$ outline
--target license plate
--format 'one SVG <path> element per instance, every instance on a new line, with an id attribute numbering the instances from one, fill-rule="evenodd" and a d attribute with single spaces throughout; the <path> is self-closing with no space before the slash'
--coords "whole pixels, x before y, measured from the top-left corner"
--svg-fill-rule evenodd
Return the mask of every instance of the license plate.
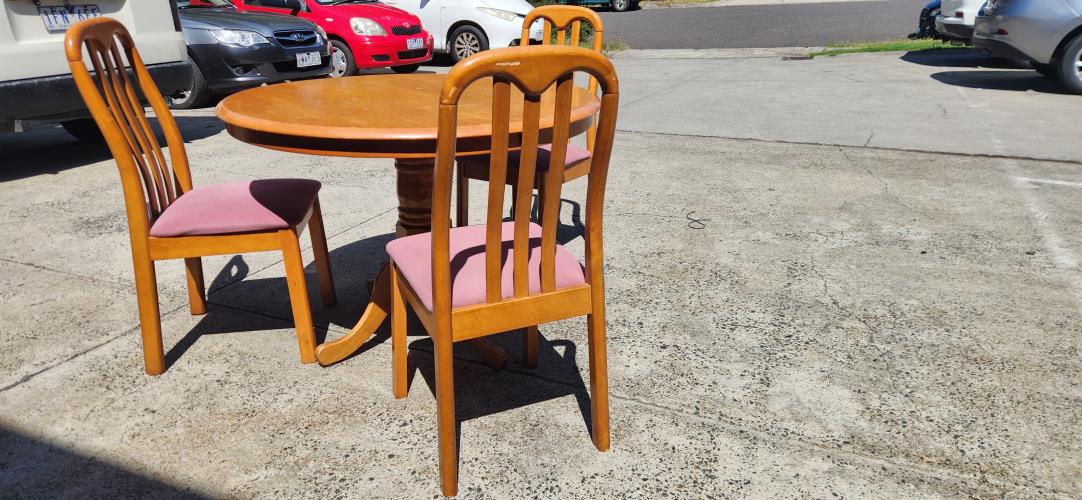
<path id="1" fill-rule="evenodd" d="M 68 5 L 66 6 L 54 6 L 38 7 L 39 14 L 47 31 L 51 33 L 65 32 L 71 25 L 81 21 L 102 16 L 98 5 Z"/>
<path id="2" fill-rule="evenodd" d="M 318 65 L 321 63 L 320 52 L 305 52 L 303 53 L 297 53 L 296 55 L 297 67 L 300 68 Z"/>
<path id="3" fill-rule="evenodd" d="M 406 40 L 406 45 L 408 50 L 420 49 L 424 48 L 424 42 L 423 38 L 411 38 Z"/>

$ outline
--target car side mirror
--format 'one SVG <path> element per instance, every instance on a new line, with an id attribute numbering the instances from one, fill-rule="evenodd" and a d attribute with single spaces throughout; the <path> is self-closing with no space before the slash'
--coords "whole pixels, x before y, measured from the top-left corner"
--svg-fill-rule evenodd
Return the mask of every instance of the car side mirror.
<path id="1" fill-rule="evenodd" d="M 300 0 L 261 0 L 261 5 L 265 7 L 287 9 L 291 10 L 291 14 L 294 15 L 298 14 L 303 8 Z"/>

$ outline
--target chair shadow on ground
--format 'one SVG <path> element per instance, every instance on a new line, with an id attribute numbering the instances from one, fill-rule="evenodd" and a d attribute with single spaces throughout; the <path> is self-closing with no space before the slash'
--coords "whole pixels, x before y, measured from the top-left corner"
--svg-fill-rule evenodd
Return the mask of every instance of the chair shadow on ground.
<path id="1" fill-rule="evenodd" d="M 207 281 L 207 314 L 173 346 L 166 345 L 165 363 L 168 370 L 204 335 L 251 332 L 263 330 L 292 329 L 294 324 L 285 277 L 250 278 L 251 269 L 244 255 L 234 255 L 222 269 L 205 268 L 206 277 L 215 276 Z M 388 233 L 351 242 L 333 249 L 329 253 L 338 301 L 336 307 L 326 308 L 321 303 L 314 263 L 308 261 L 305 270 L 308 293 L 316 335 L 317 345 L 326 342 L 330 328 L 336 331 L 331 337 L 336 338 L 354 326 L 370 300 L 370 284 L 387 262 L 386 245 L 395 235 Z M 584 235 L 581 204 L 564 198 L 562 202 L 561 220 L 557 230 L 557 240 L 563 245 Z M 389 326 L 386 321 L 376 332 L 351 358 L 362 354 L 390 338 Z M 423 334 L 423 328 L 412 314 L 409 325 L 411 334 Z M 269 267 L 279 275 L 283 274 L 280 260 Z M 302 236 L 302 247 L 310 246 L 307 231 Z M 187 305 L 179 312 L 186 315 Z"/>
<path id="2" fill-rule="evenodd" d="M 987 56 L 975 49 L 961 48 L 914 51 L 908 52 L 901 56 L 902 60 L 916 64 L 946 69 L 951 68 L 974 68 L 970 70 L 953 70 L 943 71 L 930 75 L 934 80 L 947 84 L 967 88 L 1018 91 L 1031 91 L 1054 94 L 1071 94 L 1058 80 L 1045 77 L 1035 71 L 1026 63 L 1022 61 Z"/>
<path id="3" fill-rule="evenodd" d="M 50 128 L 33 130 L 25 132 L 0 134 L 0 155 L 3 159 L 3 167 L 0 171 L 0 182 L 9 181 L 46 174 L 55 174 L 68 169 L 80 167 L 111 159 L 112 155 L 104 142 L 90 143 L 77 140 L 58 126 Z M 224 124 L 214 116 L 176 116 L 175 120 L 186 143 L 218 134 L 224 129 Z M 164 137 L 158 132 L 159 143 L 164 147 L 165 143 Z M 151 118 L 152 125 L 157 129 L 156 119 Z"/>

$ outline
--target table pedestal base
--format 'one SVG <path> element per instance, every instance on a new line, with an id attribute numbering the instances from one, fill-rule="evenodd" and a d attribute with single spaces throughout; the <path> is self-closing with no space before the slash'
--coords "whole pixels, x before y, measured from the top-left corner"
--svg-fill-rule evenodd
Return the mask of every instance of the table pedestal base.
<path id="1" fill-rule="evenodd" d="M 430 158 L 415 159 L 395 159 L 397 175 L 397 191 L 399 203 L 399 220 L 396 226 L 396 237 L 431 231 L 431 212 L 434 159 Z M 384 265 L 372 286 L 371 299 L 360 319 L 347 335 L 333 341 L 323 343 L 315 349 L 319 365 L 326 366 L 344 360 L 359 349 L 388 317 L 390 309 L 390 274 Z M 487 364 L 497 369 L 504 368 L 508 356 L 505 350 L 482 338 L 468 341 Z"/>

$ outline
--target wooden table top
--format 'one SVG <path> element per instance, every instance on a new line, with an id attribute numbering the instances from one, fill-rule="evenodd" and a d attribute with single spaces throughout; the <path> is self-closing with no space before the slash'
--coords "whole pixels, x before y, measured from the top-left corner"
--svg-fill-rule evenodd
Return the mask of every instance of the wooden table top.
<path id="1" fill-rule="evenodd" d="M 370 75 L 342 78 L 329 78 L 277 84 L 250 89 L 228 96 L 217 106 L 217 114 L 226 124 L 230 134 L 242 141 L 269 148 L 310 154 L 386 158 L 432 158 L 436 149 L 438 100 L 446 75 L 421 73 L 404 75 Z M 491 81 L 486 79 L 475 82 L 463 95 L 459 103 L 458 154 L 484 153 L 488 151 L 491 132 Z M 599 101 L 584 88 L 576 88 L 572 101 L 571 135 L 579 135 L 587 130 L 599 108 Z M 551 134 L 554 92 L 550 90 L 542 98 L 541 142 L 549 142 L 547 134 Z M 511 125 L 511 146 L 519 143 L 515 134 L 521 132 L 521 106 L 522 94 L 512 87 Z"/>

